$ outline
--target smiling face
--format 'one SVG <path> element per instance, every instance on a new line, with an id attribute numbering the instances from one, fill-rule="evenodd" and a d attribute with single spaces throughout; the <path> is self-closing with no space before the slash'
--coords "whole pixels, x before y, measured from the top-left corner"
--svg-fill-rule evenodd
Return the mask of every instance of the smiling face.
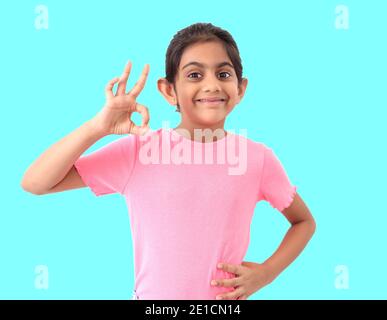
<path id="1" fill-rule="evenodd" d="M 226 117 L 241 100 L 244 94 L 247 84 L 247 79 L 243 79 L 241 85 L 238 86 L 238 79 L 230 59 L 221 41 L 198 42 L 189 46 L 183 52 L 175 81 L 175 88 L 164 79 L 160 79 L 158 85 L 160 91 L 169 102 L 174 105 L 179 104 L 182 120 L 180 127 L 190 130 L 194 128 L 210 128 L 214 130 L 218 128 L 223 128 Z"/>

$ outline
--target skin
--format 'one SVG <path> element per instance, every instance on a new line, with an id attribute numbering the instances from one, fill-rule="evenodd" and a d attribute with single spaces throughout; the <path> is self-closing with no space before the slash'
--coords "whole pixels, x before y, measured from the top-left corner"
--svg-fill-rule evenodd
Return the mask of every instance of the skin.
<path id="1" fill-rule="evenodd" d="M 219 128 L 225 136 L 224 124 L 227 116 L 242 99 L 247 86 L 248 81 L 245 77 L 239 86 L 238 81 L 235 71 L 233 67 L 225 66 L 218 68 L 216 65 L 224 61 L 232 63 L 226 51 L 221 43 L 217 41 L 212 41 L 208 42 L 202 42 L 191 45 L 184 50 L 179 66 L 175 81 L 176 91 L 173 85 L 164 78 L 158 80 L 157 85 L 160 92 L 171 106 L 180 105 L 181 121 L 176 129 L 186 129 L 190 134 L 188 138 L 194 139 L 194 129 L 203 129 L 208 128 L 214 131 Z M 211 108 L 196 101 L 196 99 L 214 96 L 221 97 L 226 99 L 225 103 L 215 108 Z M 185 65 L 193 61 L 198 61 L 206 66 L 203 68 L 192 65 L 183 69 Z"/>
<path id="2" fill-rule="evenodd" d="M 224 124 L 227 116 L 242 99 L 245 93 L 248 81 L 245 77 L 239 85 L 234 68 L 228 67 L 216 68 L 217 64 L 226 61 L 232 63 L 221 43 L 216 41 L 196 43 L 186 48 L 182 56 L 175 81 L 176 89 L 164 77 L 158 80 L 157 85 L 160 92 L 170 105 L 175 106 L 179 103 L 181 114 L 181 122 L 176 129 L 182 128 L 188 130 L 189 134 L 188 138 L 194 139 L 193 129 L 200 129 L 209 128 L 213 130 L 222 129 L 225 135 Z M 210 284 L 225 287 L 235 287 L 234 291 L 218 295 L 216 299 L 230 300 L 235 299 L 244 300 L 254 293 L 270 283 L 300 254 L 311 238 L 315 231 L 316 225 L 311 213 L 299 194 L 295 193 L 294 198 L 290 206 L 281 212 L 291 225 L 277 250 L 264 263 L 259 263 L 243 261 L 240 265 L 236 265 L 220 262 L 224 271 L 232 273 L 235 277 L 231 279 L 213 279 Z M 220 96 L 226 98 L 226 103 L 216 108 L 209 108 L 194 101 L 205 96 Z M 190 61 L 197 61 L 205 65 L 205 67 L 192 66 L 182 69 Z M 230 76 L 221 73 L 228 72 Z"/>
<path id="3" fill-rule="evenodd" d="M 145 85 L 149 70 L 149 65 L 145 66 L 141 76 L 133 88 L 126 94 L 126 85 L 131 69 L 131 62 L 129 61 L 120 77 L 115 78 L 106 85 L 106 103 L 103 109 L 89 122 L 55 144 L 37 159 L 30 167 L 23 178 L 22 184 L 23 189 L 38 195 L 78 188 L 86 186 L 76 170 L 70 168 L 81 154 L 102 137 L 111 134 L 123 134 L 127 133 L 142 134 L 148 130 L 149 113 L 146 107 L 136 102 L 137 98 Z M 179 70 L 178 79 L 176 84 L 177 94 L 171 85 L 164 79 L 158 80 L 158 88 L 169 103 L 175 106 L 178 100 L 182 111 L 182 120 L 179 127 L 189 130 L 196 128 L 210 128 L 214 129 L 223 128 L 225 118 L 242 99 L 247 85 L 246 78 L 239 87 L 235 77 L 230 80 L 224 80 L 214 76 L 224 70 L 216 71 L 214 65 L 228 59 L 223 48 L 216 43 L 205 43 L 187 48 L 183 55 L 181 66 L 193 59 L 209 66 L 201 71 L 204 76 L 203 80 L 192 82 L 184 78 L 184 72 Z M 315 232 L 316 224 L 309 210 L 300 195 L 296 193 L 290 206 L 281 211 L 291 225 L 280 245 L 274 253 L 264 263 L 247 262 L 243 261 L 240 265 L 224 263 L 223 270 L 236 276 L 231 279 L 213 279 L 222 287 L 235 287 L 233 291 L 217 296 L 223 299 L 245 299 L 271 282 L 300 254 Z M 201 97 L 206 94 L 210 95 L 221 94 L 228 99 L 222 107 L 215 109 L 209 109 L 194 103 L 195 97 Z M 138 112 L 143 115 L 142 126 L 138 127 L 129 119 L 133 112 Z M 118 83 L 117 94 L 113 93 L 112 88 Z"/>
<path id="4" fill-rule="evenodd" d="M 147 107 L 141 104 L 137 103 L 137 98 L 145 86 L 149 72 L 150 66 L 146 64 L 140 77 L 130 92 L 126 92 L 126 85 L 131 71 L 132 65 L 131 61 L 128 61 L 121 76 L 113 79 L 108 83 L 105 89 L 106 101 L 104 108 L 92 119 L 94 126 L 100 129 L 103 135 L 116 134 L 120 135 L 129 133 L 139 135 L 145 134 L 149 129 L 149 111 Z M 142 126 L 137 126 L 130 118 L 135 111 L 142 115 Z M 113 93 L 113 87 L 118 82 L 116 94 Z"/>
<path id="5" fill-rule="evenodd" d="M 157 83 L 158 90 L 172 106 L 180 105 L 181 115 L 181 122 L 176 129 L 186 129 L 189 133 L 188 138 L 194 139 L 194 129 L 221 129 L 225 136 L 224 124 L 227 116 L 242 99 L 245 93 L 248 81 L 245 77 L 239 85 L 234 68 L 226 66 L 219 68 L 218 64 L 225 61 L 232 63 L 220 42 L 212 41 L 193 44 L 186 48 L 183 54 L 175 81 L 176 89 L 164 78 L 160 78 Z M 270 283 L 288 266 L 292 263 L 305 247 L 314 233 L 316 226 L 313 216 L 299 194 L 295 193 L 292 203 L 281 212 L 291 225 L 278 248 L 265 262 L 259 263 L 243 261 L 239 266 L 220 261 L 223 270 L 234 275 L 232 279 L 213 279 L 210 284 L 222 287 L 234 287 L 233 291 L 218 295 L 216 299 L 234 300 L 233 299 L 245 300 L 251 295 Z M 148 109 L 135 101 L 145 84 L 149 69 L 149 65 L 145 66 L 143 73 L 133 90 L 126 94 L 125 89 L 130 72 L 131 66 L 129 62 L 120 78 L 113 79 L 106 88 L 107 98 L 107 107 L 105 112 L 98 115 L 99 125 L 110 133 L 132 132 L 136 134 L 141 134 L 148 130 L 149 114 Z M 227 100 L 222 104 L 214 108 L 198 103 L 194 100 L 211 96 L 219 96 Z M 130 115 L 136 111 L 143 115 L 143 122 L 141 127 L 135 126 L 130 119 Z M 192 66 L 182 69 L 185 65 L 193 60 L 202 63 L 205 67 Z M 117 94 L 113 96 L 112 87 L 118 82 Z M 185 134 L 183 130 L 180 134 Z"/>
<path id="6" fill-rule="evenodd" d="M 315 221 L 310 211 L 298 193 L 296 193 L 290 206 L 281 211 L 291 225 L 277 250 L 264 263 L 247 262 L 243 261 L 241 265 L 236 265 L 219 262 L 224 265 L 221 269 L 227 272 L 234 274 L 235 278 L 229 279 L 214 279 L 219 286 L 236 288 L 233 292 L 218 295 L 216 299 L 232 300 L 236 299 L 241 300 L 245 300 L 251 295 L 265 286 L 269 284 L 296 259 L 308 243 L 315 231 L 316 227 Z"/>

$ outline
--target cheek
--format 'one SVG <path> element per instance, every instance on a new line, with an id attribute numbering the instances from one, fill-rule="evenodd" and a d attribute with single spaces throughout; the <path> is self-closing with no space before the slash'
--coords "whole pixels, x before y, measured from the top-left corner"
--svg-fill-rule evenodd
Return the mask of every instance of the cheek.
<path id="1" fill-rule="evenodd" d="M 233 88 L 233 89 L 228 91 L 229 98 L 228 105 L 233 105 L 237 103 L 238 101 L 238 91 Z"/>
<path id="2" fill-rule="evenodd" d="M 181 101 L 187 103 L 191 103 L 193 100 L 195 96 L 195 91 L 194 89 L 189 87 L 190 86 L 186 86 L 180 93 L 180 96 L 179 94 Z"/>
<path id="3" fill-rule="evenodd" d="M 238 89 L 237 85 L 233 85 L 231 89 L 230 88 L 230 92 L 231 92 L 234 99 L 237 99 L 238 97 Z"/>

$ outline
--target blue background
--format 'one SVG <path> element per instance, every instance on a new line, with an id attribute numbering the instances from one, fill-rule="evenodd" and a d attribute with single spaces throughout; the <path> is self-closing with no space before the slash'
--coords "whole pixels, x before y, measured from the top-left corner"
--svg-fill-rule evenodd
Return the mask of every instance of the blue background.
<path id="1" fill-rule="evenodd" d="M 20 183 L 25 170 L 46 149 L 94 116 L 105 103 L 104 88 L 109 79 L 120 75 L 127 60 L 134 61 L 128 88 L 132 88 L 146 63 L 150 63 L 150 75 L 138 102 L 150 108 L 152 130 L 161 127 L 163 120 L 177 126 L 180 117 L 157 90 L 156 80 L 165 76 L 164 62 L 167 46 L 177 31 L 195 22 L 210 22 L 227 30 L 232 34 L 240 49 L 244 71 L 249 83 L 244 99 L 226 120 L 226 129 L 247 129 L 249 138 L 266 144 L 274 150 L 316 219 L 318 229 L 302 255 L 272 283 L 248 299 L 387 299 L 386 213 L 386 85 L 387 63 L 386 30 L 387 1 L 237 1 L 198 1 L 187 3 L 176 1 L 83 1 L 8 1 L 2 4 L 0 69 L 2 170 L 0 222 L 0 299 L 130 299 L 134 281 L 133 256 L 129 219 L 124 198 L 117 194 L 95 197 L 88 188 L 37 197 L 22 190 Z M 289 225 L 285 218 L 265 201 L 256 206 L 246 261 L 262 262 L 277 248 Z M 349 30 L 335 29 L 335 7 L 340 4 L 347 5 L 349 10 Z M 49 29 L 35 29 L 35 7 L 40 4 L 47 5 L 49 13 Z M 47 265 L 49 272 L 49 286 L 47 290 L 35 288 L 36 265 Z M 335 288 L 336 265 L 346 265 L 349 272 L 349 289 Z M 97 142 L 86 153 L 96 150 L 120 136 L 108 136 Z"/>

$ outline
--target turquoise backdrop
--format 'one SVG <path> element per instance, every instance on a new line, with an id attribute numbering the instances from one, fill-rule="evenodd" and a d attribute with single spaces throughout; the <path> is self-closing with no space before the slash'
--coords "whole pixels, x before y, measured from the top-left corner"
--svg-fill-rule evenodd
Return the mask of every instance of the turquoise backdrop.
<path id="1" fill-rule="evenodd" d="M 0 69 L 2 170 L 0 222 L 0 299 L 130 299 L 134 282 L 133 256 L 129 217 L 124 199 L 118 194 L 95 197 L 88 188 L 41 196 L 28 194 L 19 185 L 26 169 L 42 152 L 96 114 L 104 104 L 104 87 L 109 80 L 120 75 L 127 59 L 134 61 L 128 88 L 133 86 L 146 63 L 151 64 L 148 81 L 138 100 L 150 109 L 152 130 L 161 127 L 163 120 L 177 126 L 180 117 L 157 91 L 156 80 L 165 75 L 164 62 L 167 46 L 177 31 L 195 22 L 210 22 L 229 31 L 239 45 L 244 71 L 249 82 L 245 97 L 227 119 L 226 129 L 247 129 L 249 138 L 272 147 L 316 219 L 318 229 L 302 255 L 272 283 L 248 299 L 387 299 L 386 255 L 387 233 L 386 186 L 387 88 L 386 1 L 333 1 L 329 0 L 267 1 L 120 1 L 18 1 L 3 2 L 0 19 L 1 49 Z M 277 248 L 289 225 L 283 216 L 267 203 L 261 202 L 256 206 L 246 261 L 262 262 Z M 41 4 L 48 10 L 48 28 L 36 28 Z M 86 153 L 96 150 L 120 136 L 108 136 L 97 142 Z M 42 288 L 38 283 L 41 268 L 49 272 L 48 287 Z"/>

